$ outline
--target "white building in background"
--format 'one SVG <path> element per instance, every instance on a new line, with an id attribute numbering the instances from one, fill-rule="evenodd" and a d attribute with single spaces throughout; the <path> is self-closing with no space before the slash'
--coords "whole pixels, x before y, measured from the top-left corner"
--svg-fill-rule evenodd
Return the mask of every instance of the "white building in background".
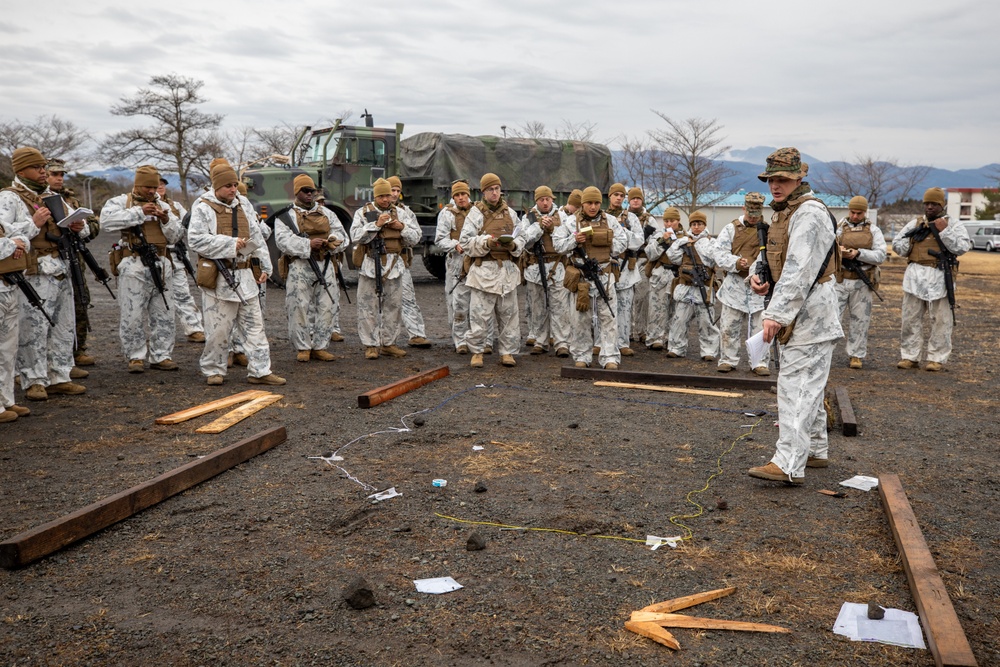
<path id="1" fill-rule="evenodd" d="M 982 188 L 947 188 L 947 214 L 950 219 L 966 223 L 976 221 L 976 211 L 985 207 L 988 203 Z"/>

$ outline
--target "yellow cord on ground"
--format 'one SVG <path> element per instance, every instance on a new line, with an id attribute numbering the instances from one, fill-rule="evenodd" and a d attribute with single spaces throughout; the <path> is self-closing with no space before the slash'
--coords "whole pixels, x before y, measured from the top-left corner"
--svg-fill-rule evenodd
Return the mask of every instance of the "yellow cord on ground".
<path id="1" fill-rule="evenodd" d="M 733 450 L 739 441 L 751 435 L 756 427 L 762 422 L 765 416 L 761 416 L 756 423 L 751 426 L 749 431 L 742 434 L 734 440 L 726 450 L 721 453 L 717 459 L 717 471 L 710 476 L 706 481 L 704 486 L 700 489 L 690 491 L 686 495 L 687 502 L 697 507 L 697 512 L 692 514 L 680 515 L 674 515 L 668 520 L 673 524 L 686 531 L 686 535 L 682 537 L 682 540 L 691 540 L 693 537 L 693 531 L 680 520 L 700 517 L 704 512 L 704 507 L 692 499 L 692 496 L 707 491 L 713 479 L 721 474 L 723 470 L 721 463 L 722 458 Z"/>

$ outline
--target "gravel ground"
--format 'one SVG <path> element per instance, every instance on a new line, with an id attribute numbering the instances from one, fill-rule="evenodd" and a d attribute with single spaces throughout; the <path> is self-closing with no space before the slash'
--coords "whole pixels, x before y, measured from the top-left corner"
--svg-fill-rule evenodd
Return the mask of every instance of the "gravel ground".
<path id="1" fill-rule="evenodd" d="M 804 487 L 791 488 L 750 479 L 745 470 L 770 458 L 776 436 L 774 394 L 754 390 L 734 399 L 599 388 L 586 381 L 559 379 L 560 359 L 521 355 L 516 369 L 501 368 L 495 355 L 478 371 L 450 351 L 441 285 L 418 270 L 417 292 L 434 346 L 397 360 L 364 361 L 350 305 L 342 315 L 347 342 L 332 345 L 338 361 L 297 364 L 287 342 L 281 290 L 270 290 L 266 312 L 275 372 L 290 379 L 281 401 L 219 435 L 194 433 L 215 414 L 173 426 L 154 426 L 155 417 L 250 388 L 238 371 L 221 387 L 208 387 L 196 369 L 200 345 L 179 341 L 174 355 L 181 372 L 128 375 L 117 344 L 116 302 L 96 286 L 92 351 L 98 356 L 84 395 L 31 404 L 33 416 L 0 427 L 0 539 L 6 539 L 271 427 L 285 425 L 289 440 L 274 449 L 30 566 L 0 573 L 0 663 L 10 665 L 623 665 L 933 665 L 931 652 L 849 641 L 830 632 L 842 602 L 869 602 L 916 611 L 877 492 L 848 491 L 844 499 L 818 494 L 855 474 L 898 473 L 980 665 L 999 664 L 1000 552 L 993 509 L 999 490 L 995 453 L 1000 427 L 995 357 L 1000 256 L 978 253 L 962 266 L 954 357 L 943 374 L 897 370 L 901 262 L 884 269 L 883 304 L 876 305 L 869 359 L 862 371 L 850 371 L 842 345 L 835 354 L 829 387 L 847 386 L 859 421 L 860 436 L 848 439 L 832 429 L 830 468 L 809 471 Z M 732 585 L 736 594 L 686 611 L 693 615 L 781 625 L 792 634 L 676 630 L 679 653 L 623 630 L 630 612 L 649 603 Z M 452 375 L 370 410 L 357 409 L 356 394 L 447 363 Z M 716 375 L 713 364 L 641 350 L 622 369 Z M 344 587 L 359 575 L 369 583 L 376 605 L 361 611 L 344 604 Z M 413 579 L 452 575 L 465 588 L 439 596 L 416 593 Z M 676 549 L 643 546 L 649 535 L 687 537 Z M 403 495 L 374 505 L 366 497 L 392 485 Z M 473 532 L 484 538 L 484 550 L 466 550 Z M 345 458 L 335 466 L 315 457 L 334 452 Z"/>

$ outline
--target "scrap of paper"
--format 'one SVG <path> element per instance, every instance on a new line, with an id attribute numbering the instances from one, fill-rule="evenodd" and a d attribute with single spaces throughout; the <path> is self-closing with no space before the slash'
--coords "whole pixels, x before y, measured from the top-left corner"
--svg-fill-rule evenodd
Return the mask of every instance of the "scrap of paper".
<path id="1" fill-rule="evenodd" d="M 464 587 L 451 577 L 439 577 L 419 580 L 413 580 L 418 592 L 433 594 L 441 594 L 454 591 Z"/>

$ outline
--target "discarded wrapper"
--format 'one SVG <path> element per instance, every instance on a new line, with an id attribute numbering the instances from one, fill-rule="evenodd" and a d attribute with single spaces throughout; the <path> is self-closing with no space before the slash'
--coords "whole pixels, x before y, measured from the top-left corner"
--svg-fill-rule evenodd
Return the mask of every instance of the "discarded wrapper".
<path id="1" fill-rule="evenodd" d="M 395 497 L 403 495 L 395 490 L 395 486 L 385 490 L 368 496 L 373 502 L 380 502 Z"/>
<path id="2" fill-rule="evenodd" d="M 432 480 L 432 485 L 435 487 L 443 487 L 447 486 L 447 480 L 438 478 L 440 479 L 436 479 Z"/>
<path id="3" fill-rule="evenodd" d="M 646 541 L 646 545 L 651 547 L 651 550 L 657 550 L 660 546 L 667 545 L 675 549 L 682 539 L 680 536 L 668 537 L 659 537 L 651 535 L 647 535 Z"/>

